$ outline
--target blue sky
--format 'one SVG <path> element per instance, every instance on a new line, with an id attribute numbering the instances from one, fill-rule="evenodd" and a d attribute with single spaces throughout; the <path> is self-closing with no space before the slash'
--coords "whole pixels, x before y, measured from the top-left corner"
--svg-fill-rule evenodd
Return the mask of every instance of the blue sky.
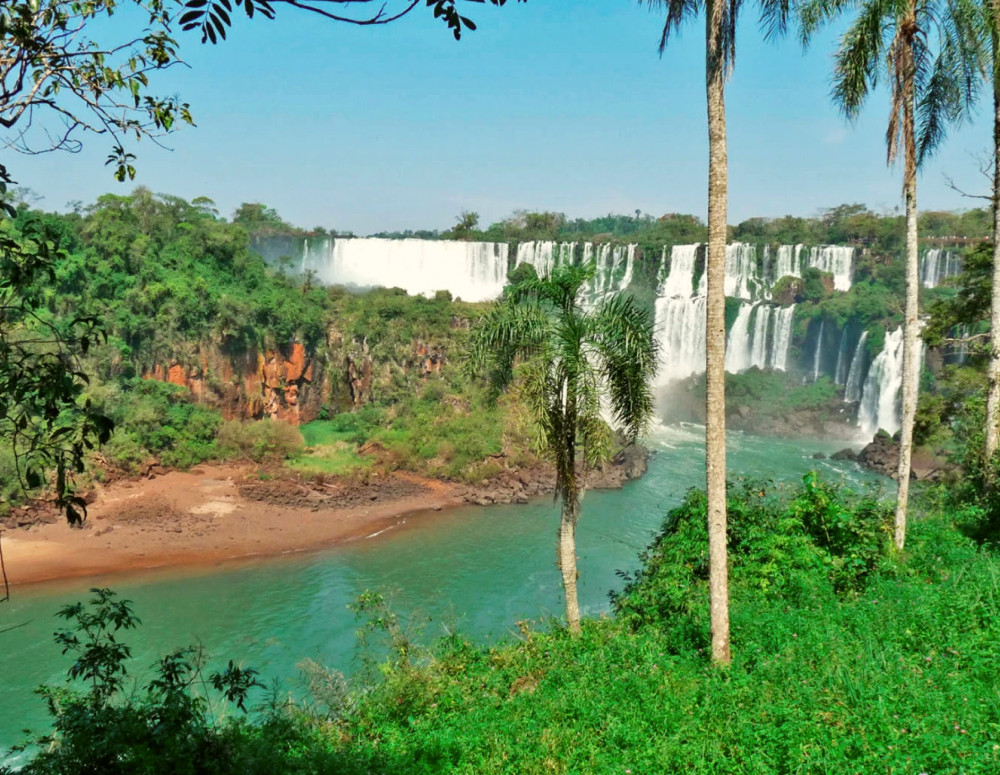
<path id="1" fill-rule="evenodd" d="M 90 202 L 103 192 L 127 193 L 136 184 L 183 197 L 210 196 L 226 216 L 242 201 L 264 201 L 293 223 L 366 233 L 385 229 L 450 228 L 461 209 L 478 211 L 485 225 L 521 208 L 564 211 L 571 219 L 614 212 L 705 213 L 707 156 L 702 21 L 686 26 L 661 59 L 656 52 L 662 16 L 627 0 L 530 0 L 525 4 L 510 2 L 502 9 L 465 2 L 462 10 L 480 25 L 459 42 L 423 8 L 389 27 L 359 29 L 281 7 L 276 21 L 238 19 L 228 42 L 201 47 L 195 34 L 180 34 L 181 54 L 191 67 L 174 69 L 153 83 L 160 93 L 177 94 L 190 103 L 198 126 L 171 135 L 169 152 L 145 141 L 137 146 L 139 174 L 135 183 L 119 184 L 103 165 L 109 143 L 91 136 L 82 154 L 5 158 L 20 181 L 44 196 L 42 207 L 62 210 L 72 199 Z M 837 37 L 833 31 L 815 42 L 805 56 L 794 40 L 766 44 L 758 33 L 752 6 L 746 5 L 738 45 L 736 69 L 727 89 L 730 175 L 730 224 L 752 216 L 811 215 L 842 202 L 862 202 L 881 212 L 900 206 L 900 170 L 885 168 L 886 94 L 876 92 L 857 124 L 847 124 L 829 101 L 829 71 Z M 954 209 L 980 205 L 949 190 L 945 174 L 968 191 L 988 186 L 977 167 L 990 142 L 988 105 L 973 122 L 957 130 L 921 174 L 918 201 L 922 208 Z"/>

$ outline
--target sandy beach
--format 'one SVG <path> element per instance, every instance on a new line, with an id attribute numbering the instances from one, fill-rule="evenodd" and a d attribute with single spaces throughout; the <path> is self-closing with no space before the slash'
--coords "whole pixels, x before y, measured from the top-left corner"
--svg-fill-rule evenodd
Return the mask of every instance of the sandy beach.
<path id="1" fill-rule="evenodd" d="M 229 560 L 281 555 L 294 551 L 319 548 L 384 531 L 414 513 L 462 505 L 462 496 L 446 484 L 401 474 L 376 478 L 367 483 L 332 483 L 307 486 L 291 480 L 256 481 L 249 475 L 253 469 L 234 466 L 203 466 L 188 472 L 172 471 L 156 478 L 116 483 L 102 489 L 90 509 L 85 529 L 72 529 L 64 522 L 3 531 L 2 548 L 10 587 L 52 580 L 169 567 L 212 565 Z"/>

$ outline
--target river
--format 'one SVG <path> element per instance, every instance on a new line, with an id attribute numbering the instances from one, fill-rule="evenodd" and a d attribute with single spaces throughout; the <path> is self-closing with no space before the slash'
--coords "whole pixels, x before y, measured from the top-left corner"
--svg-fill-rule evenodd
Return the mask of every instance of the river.
<path id="1" fill-rule="evenodd" d="M 389 590 L 395 610 L 424 621 L 423 638 L 432 639 L 454 626 L 480 641 L 505 637 L 522 618 L 537 621 L 560 614 L 562 603 L 555 554 L 558 506 L 547 499 L 524 505 L 472 507 L 415 515 L 403 525 L 379 535 L 312 553 L 223 565 L 215 568 L 76 580 L 18 590 L 12 601 L 0 605 L 0 632 L 0 653 L 0 753 L 23 739 L 22 729 L 45 730 L 48 721 L 41 701 L 32 690 L 44 682 L 61 683 L 69 664 L 50 637 L 62 622 L 53 615 L 61 605 L 86 598 L 88 588 L 108 585 L 133 602 L 142 627 L 126 636 L 134 651 L 131 676 L 144 674 L 157 656 L 178 646 L 200 642 L 216 662 L 233 658 L 260 670 L 266 680 L 277 680 L 284 691 L 297 691 L 298 662 L 308 658 L 350 674 L 356 667 L 356 622 L 346 606 L 367 588 Z M 651 541 L 667 510 L 679 503 L 686 491 L 704 482 L 703 428 L 655 428 L 646 444 L 653 450 L 648 475 L 618 491 L 596 491 L 585 494 L 578 536 L 581 606 L 585 614 L 596 615 L 609 609 L 608 592 L 622 583 L 615 571 L 636 569 L 638 553 Z M 856 487 L 880 479 L 851 463 L 813 459 L 814 452 L 830 453 L 844 446 L 843 442 L 795 441 L 729 434 L 728 461 L 730 473 L 795 483 L 811 468 Z"/>

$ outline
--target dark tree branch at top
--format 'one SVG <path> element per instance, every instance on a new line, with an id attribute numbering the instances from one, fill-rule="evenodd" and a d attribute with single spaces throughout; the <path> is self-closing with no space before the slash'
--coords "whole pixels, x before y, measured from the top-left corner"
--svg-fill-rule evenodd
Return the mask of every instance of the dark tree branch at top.
<path id="1" fill-rule="evenodd" d="M 179 19 L 183 30 L 200 30 L 203 42 L 215 43 L 226 38 L 226 30 L 232 26 L 232 13 L 235 7 L 241 8 L 251 20 L 258 13 L 272 20 L 275 15 L 275 5 L 281 4 L 317 14 L 333 21 L 362 26 L 384 25 L 399 20 L 422 4 L 431 9 L 435 18 L 440 18 L 452 32 L 455 39 L 460 40 L 463 29 L 473 31 L 477 24 L 457 11 L 456 0 L 402 0 L 398 3 L 393 0 L 184 0 L 185 13 Z M 504 6 L 508 0 L 464 0 L 468 2 Z M 522 3 L 528 0 L 515 0 Z"/>

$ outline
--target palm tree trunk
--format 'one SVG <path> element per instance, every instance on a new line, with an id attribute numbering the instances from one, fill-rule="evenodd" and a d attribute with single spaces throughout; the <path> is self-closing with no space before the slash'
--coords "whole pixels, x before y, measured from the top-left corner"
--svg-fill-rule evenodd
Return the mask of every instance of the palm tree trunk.
<path id="1" fill-rule="evenodd" d="M 918 334 L 919 330 L 918 307 L 919 273 L 917 230 L 916 178 L 916 157 L 914 115 L 914 86 L 911 73 L 904 88 L 903 100 L 904 190 L 906 217 L 906 242 L 905 271 L 906 289 L 902 375 L 902 418 L 900 436 L 900 454 L 897 475 L 897 500 L 895 518 L 894 541 L 898 550 L 903 550 L 905 542 L 913 432 L 919 379 Z"/>
<path id="2" fill-rule="evenodd" d="M 994 117 L 993 134 L 995 156 L 993 190 L 993 268 L 991 292 L 990 341 L 990 358 L 988 370 L 988 391 L 987 395 L 984 460 L 987 482 L 991 487 L 995 484 L 992 461 L 1000 443 L 1000 334 L 1000 249 L 1000 73 L 997 60 L 1000 47 L 1000 40 L 995 26 L 992 41 Z"/>
<path id="3" fill-rule="evenodd" d="M 577 572 L 575 548 L 575 533 L 580 507 L 579 496 L 574 487 L 572 493 L 563 497 L 562 510 L 559 537 L 559 563 L 565 594 L 567 626 L 570 633 L 574 635 L 581 633 L 580 616 L 577 592 Z"/>
<path id="4" fill-rule="evenodd" d="M 724 93 L 725 67 L 722 42 L 723 4 L 720 0 L 711 0 L 706 9 L 706 81 L 709 145 L 708 234 L 706 269 L 707 275 L 706 377 L 707 397 L 706 432 L 706 467 L 710 572 L 711 655 L 714 662 L 726 665 L 731 661 L 729 629 L 727 553 L 726 477 L 724 369 L 725 355 L 725 303 L 724 290 L 727 229 L 727 150 Z"/>

